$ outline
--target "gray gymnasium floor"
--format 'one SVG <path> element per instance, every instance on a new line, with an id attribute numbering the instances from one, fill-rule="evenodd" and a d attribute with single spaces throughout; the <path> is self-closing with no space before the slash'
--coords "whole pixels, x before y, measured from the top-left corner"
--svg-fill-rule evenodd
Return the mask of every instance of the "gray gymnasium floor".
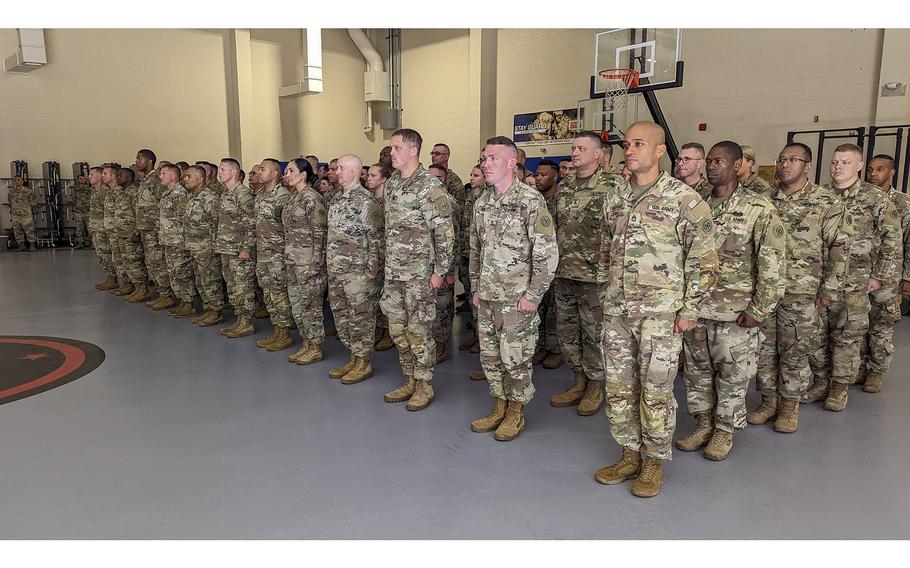
<path id="1" fill-rule="evenodd" d="M 906 320 L 898 327 L 896 361 L 882 393 L 873 396 L 851 387 L 848 411 L 838 414 L 803 405 L 799 433 L 787 436 L 753 425 L 737 437 L 733 454 L 726 462 L 709 462 L 696 453 L 675 452 L 661 496 L 645 500 L 630 495 L 630 482 L 608 488 L 593 481 L 593 472 L 619 456 L 603 414 L 581 419 L 572 409 L 552 409 L 546 399 L 569 382 L 569 370 L 534 370 L 538 392 L 527 413 L 528 427 L 519 439 L 505 444 L 469 430 L 469 421 L 488 412 L 489 400 L 485 383 L 471 382 L 466 375 L 478 365 L 477 355 L 461 352 L 437 367 L 437 401 L 424 412 L 414 413 L 382 401 L 382 394 L 402 381 L 395 350 L 377 354 L 375 378 L 347 387 L 325 375 L 344 355 L 337 339 L 327 340 L 328 359 L 307 369 L 287 363 L 285 354 L 258 350 L 252 338 L 225 340 L 214 327 L 203 329 L 93 289 L 101 278 L 93 250 L 0 254 L 0 317 L 2 334 L 59 336 L 95 343 L 106 351 L 106 361 L 90 375 L 41 394 L 0 406 L 0 475 L 2 479 L 0 534 L 3 538 L 98 539 L 423 539 L 800 538 L 910 538 L 910 492 L 907 488 L 910 387 L 906 380 L 910 334 Z M 692 422 L 681 408 L 678 426 L 686 430 Z M 266 336 L 267 321 L 257 319 L 258 337 Z M 680 378 L 676 398 L 684 400 Z"/>

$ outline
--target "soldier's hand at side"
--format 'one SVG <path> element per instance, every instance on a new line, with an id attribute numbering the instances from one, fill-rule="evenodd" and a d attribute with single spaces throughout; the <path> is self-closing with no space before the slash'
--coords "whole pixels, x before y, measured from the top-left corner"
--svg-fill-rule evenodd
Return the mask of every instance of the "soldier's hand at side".
<path id="1" fill-rule="evenodd" d="M 538 304 L 533 303 L 528 301 L 523 296 L 519 299 L 517 308 L 519 312 L 525 313 L 529 313 L 534 312 L 538 309 Z"/>
<path id="2" fill-rule="evenodd" d="M 816 307 L 818 308 L 829 307 L 831 303 L 831 301 L 823 298 L 817 298 L 816 303 Z"/>
<path id="3" fill-rule="evenodd" d="M 443 286 L 444 278 L 434 273 L 430 278 L 430 288 L 436 290 Z"/>
<path id="4" fill-rule="evenodd" d="M 472 296 L 472 305 L 475 307 L 479 307 L 479 297 L 478 293 L 475 292 Z"/>
<path id="5" fill-rule="evenodd" d="M 446 284 L 450 286 L 455 284 L 455 279 L 454 275 L 446 275 L 445 280 Z"/>
<path id="6" fill-rule="evenodd" d="M 249 260 L 250 256 L 249 252 L 243 251 L 241 251 L 238 256 L 239 260 L 244 261 Z"/>
<path id="7" fill-rule="evenodd" d="M 874 278 L 870 278 L 867 289 L 869 293 L 875 292 L 876 290 L 880 289 L 882 284 L 880 280 Z"/>
<path id="8" fill-rule="evenodd" d="M 746 312 L 741 312 L 737 319 L 737 324 L 739 327 L 750 328 L 758 327 L 761 324 Z"/>
<path id="9" fill-rule="evenodd" d="M 900 286 L 900 290 L 901 294 L 906 296 L 910 296 L 910 281 L 906 280 L 902 280 Z"/>
<path id="10" fill-rule="evenodd" d="M 695 320 L 690 320 L 677 317 L 674 324 L 674 333 L 677 334 L 683 333 L 691 330 L 695 328 L 696 322 Z"/>
<path id="11" fill-rule="evenodd" d="M 369 281 L 374 281 L 376 277 L 377 276 L 365 272 L 364 275 Z"/>
<path id="12" fill-rule="evenodd" d="M 309 278 L 311 278 L 315 277 L 320 273 L 317 271 L 309 271 L 308 274 Z"/>
<path id="13" fill-rule="evenodd" d="M 141 236 L 138 234 L 134 234 L 131 238 L 131 242 L 136 243 L 140 242 L 141 240 Z"/>

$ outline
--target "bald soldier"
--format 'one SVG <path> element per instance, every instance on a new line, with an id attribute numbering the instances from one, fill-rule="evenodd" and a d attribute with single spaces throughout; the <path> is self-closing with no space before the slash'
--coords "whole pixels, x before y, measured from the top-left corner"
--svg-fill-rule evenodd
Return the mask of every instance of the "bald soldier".
<path id="1" fill-rule="evenodd" d="M 386 184 L 386 206 L 385 213 L 386 247 L 385 281 L 381 299 L 381 307 L 388 317 L 390 333 L 398 349 L 401 365 L 406 381 L 404 385 L 386 394 L 384 400 L 391 403 L 407 401 L 407 410 L 418 411 L 427 407 L 435 397 L 432 384 L 435 355 L 432 326 L 435 316 L 434 294 L 443 284 L 452 264 L 455 244 L 452 209 L 443 185 L 419 163 L 422 138 L 416 130 L 400 128 L 390 139 L 392 164 L 396 170 Z"/>
<path id="2" fill-rule="evenodd" d="M 596 471 L 595 480 L 605 484 L 615 484 L 636 477 L 631 493 L 640 497 L 656 496 L 665 480 L 662 461 L 671 459 L 677 405 L 672 390 L 677 372 L 683 333 L 695 329 L 699 305 L 707 299 L 715 283 L 718 261 L 715 245 L 715 229 L 709 206 L 688 186 L 659 169 L 660 158 L 666 153 L 664 130 L 657 124 L 637 121 L 626 130 L 624 142 L 626 164 L 632 173 L 630 181 L 607 197 L 603 210 L 600 264 L 597 274 L 602 290 L 604 316 L 603 333 L 607 410 L 613 437 L 624 451 L 619 462 Z"/>
<path id="3" fill-rule="evenodd" d="M 104 225 L 104 204 L 108 187 L 102 180 L 104 168 L 96 166 L 89 169 L 89 183 L 92 188 L 91 202 L 92 202 L 89 218 L 89 228 L 93 245 L 100 265 L 106 277 L 105 281 L 95 285 L 96 290 L 112 290 L 118 287 L 116 272 L 113 263 L 109 242 Z"/>
<path id="4" fill-rule="evenodd" d="M 742 163 L 737 173 L 738 180 L 745 188 L 766 197 L 770 197 L 773 192 L 773 187 L 766 181 L 757 174 L 754 170 L 756 159 L 754 151 L 752 147 L 747 145 L 741 145 L 743 157 Z"/>
<path id="5" fill-rule="evenodd" d="M 681 146 L 679 154 L 675 162 L 674 177 L 690 187 L 705 199 L 710 194 L 711 190 L 710 186 L 706 178 L 702 174 L 702 170 L 705 164 L 705 149 L 700 143 L 694 142 L 689 142 Z"/>

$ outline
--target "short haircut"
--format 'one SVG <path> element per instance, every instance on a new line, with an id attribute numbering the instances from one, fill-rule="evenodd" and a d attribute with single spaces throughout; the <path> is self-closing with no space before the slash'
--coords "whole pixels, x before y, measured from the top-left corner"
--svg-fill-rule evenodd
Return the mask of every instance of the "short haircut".
<path id="1" fill-rule="evenodd" d="M 564 160 L 560 160 L 559 164 L 567 163 L 571 163 L 571 160 L 569 159 L 562 159 Z"/>
<path id="2" fill-rule="evenodd" d="M 859 155 L 861 160 L 863 156 L 863 152 L 861 148 L 857 145 L 852 143 L 845 143 L 840 145 L 835 148 L 834 152 L 851 152 L 855 153 Z"/>
<path id="3" fill-rule="evenodd" d="M 555 171 L 558 172 L 558 164 L 549 159 L 542 159 L 538 164 L 538 169 L 537 167 L 538 172 L 541 166 L 547 166 L 551 168 Z"/>
<path id="4" fill-rule="evenodd" d="M 142 149 L 137 152 L 137 154 L 142 156 L 151 161 L 153 166 L 157 163 L 157 158 L 155 154 L 152 150 L 148 149 Z"/>
<path id="5" fill-rule="evenodd" d="M 793 142 L 786 145 L 783 149 L 790 148 L 797 148 L 801 150 L 805 155 L 807 160 L 811 162 L 812 160 L 812 151 L 810 147 L 802 143 L 797 142 Z"/>
<path id="6" fill-rule="evenodd" d="M 310 158 L 314 159 L 317 163 L 319 162 L 318 157 L 314 155 L 307 155 L 303 158 L 309 160 Z"/>
<path id="7" fill-rule="evenodd" d="M 128 168 L 120 168 L 122 169 L 118 170 L 118 175 L 122 172 L 130 178 L 129 184 L 127 185 L 131 185 L 135 180 L 135 174 L 132 169 Z"/>
<path id="8" fill-rule="evenodd" d="M 588 130 L 578 132 L 575 136 L 574 139 L 583 138 L 590 139 L 592 143 L 593 148 L 597 149 L 601 149 L 603 146 L 603 141 L 599 135 L 592 131 Z"/>
<path id="9" fill-rule="evenodd" d="M 395 131 L 391 136 L 401 136 L 406 145 L 413 147 L 416 147 L 419 153 L 422 147 L 423 140 L 420 134 L 415 130 L 406 128 Z"/>
<path id="10" fill-rule="evenodd" d="M 274 164 L 275 166 L 275 170 L 280 173 L 282 169 L 280 163 L 277 159 L 273 158 L 266 158 L 261 162 L 269 162 Z"/>
<path id="11" fill-rule="evenodd" d="M 724 150 L 733 161 L 742 160 L 743 158 L 743 154 L 741 146 L 735 142 L 727 140 L 723 140 L 713 145 L 712 149 L 717 148 Z"/>
<path id="12" fill-rule="evenodd" d="M 294 163 L 298 170 L 299 171 L 304 174 L 307 182 L 311 184 L 315 182 L 317 177 L 315 173 L 312 168 L 312 166 L 308 160 L 304 158 L 296 158 L 289 161 L 289 163 Z"/>
<path id="13" fill-rule="evenodd" d="M 432 164 L 428 167 L 428 171 L 430 169 L 435 169 L 433 168 L 440 170 L 445 175 L 447 175 L 448 171 L 446 167 L 439 164 Z"/>
<path id="14" fill-rule="evenodd" d="M 500 145 L 505 146 L 511 149 L 517 159 L 518 149 L 514 142 L 509 138 L 505 136 L 496 136 L 488 139 L 487 140 L 485 145 Z"/>
<path id="15" fill-rule="evenodd" d="M 526 178 L 529 173 L 526 167 L 521 164 L 517 164 L 515 168 L 517 176 L 522 182 Z"/>
<path id="16" fill-rule="evenodd" d="M 176 175 L 178 182 L 182 174 L 182 170 L 176 165 L 172 164 L 166 164 L 161 167 L 161 171 L 172 171 Z"/>
<path id="17" fill-rule="evenodd" d="M 208 174 L 207 170 L 200 164 L 194 164 L 196 165 L 189 166 L 187 170 L 187 171 L 194 170 L 198 171 L 204 180 L 205 180 Z"/>
<path id="18" fill-rule="evenodd" d="M 603 152 L 611 157 L 612 157 L 614 151 L 613 146 L 614 145 L 603 143 L 602 141 L 602 148 L 601 148 Z"/>
<path id="19" fill-rule="evenodd" d="M 705 149 L 703 145 L 697 142 L 689 142 L 684 144 L 680 148 L 680 150 L 684 150 L 691 149 L 695 150 L 700 153 L 702 160 L 706 154 Z"/>
<path id="20" fill-rule="evenodd" d="M 91 167 L 89 170 L 89 172 L 93 171 L 97 171 L 99 174 L 103 172 L 103 168 L 100 166 L 94 166 L 96 167 Z"/>
<path id="21" fill-rule="evenodd" d="M 113 163 L 106 163 L 101 166 L 105 169 L 109 169 L 115 172 L 119 172 L 120 168 L 121 169 L 119 164 Z"/>
<path id="22" fill-rule="evenodd" d="M 228 157 L 222 159 L 221 162 L 229 164 L 236 172 L 243 173 L 240 164 L 237 160 L 233 158 Z"/>
<path id="23" fill-rule="evenodd" d="M 451 153 L 448 145 L 444 143 L 438 143 L 434 144 L 434 147 L 441 146 L 439 147 L 444 147 L 447 153 Z"/>
<path id="24" fill-rule="evenodd" d="M 885 154 L 878 154 L 873 156 L 871 160 L 879 159 L 888 161 L 891 168 L 894 169 L 896 165 L 893 157 L 889 155 Z"/>
<path id="25" fill-rule="evenodd" d="M 181 171 L 182 173 L 186 168 L 190 167 L 189 166 L 188 162 L 184 161 L 178 161 L 176 165 Z"/>
<path id="26" fill-rule="evenodd" d="M 375 167 L 379 168 L 382 176 L 387 179 L 392 175 L 392 172 L 388 166 L 384 164 L 380 163 L 375 163 L 369 167 Z"/>

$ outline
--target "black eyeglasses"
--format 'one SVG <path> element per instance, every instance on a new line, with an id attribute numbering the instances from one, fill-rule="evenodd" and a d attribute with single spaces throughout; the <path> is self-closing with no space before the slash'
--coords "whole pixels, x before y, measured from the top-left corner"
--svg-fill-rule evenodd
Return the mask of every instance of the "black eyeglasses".
<path id="1" fill-rule="evenodd" d="M 775 160 L 775 164 L 780 165 L 790 164 L 800 162 L 805 163 L 809 163 L 809 160 L 804 159 L 796 157 L 787 157 L 783 158 L 779 158 Z"/>

